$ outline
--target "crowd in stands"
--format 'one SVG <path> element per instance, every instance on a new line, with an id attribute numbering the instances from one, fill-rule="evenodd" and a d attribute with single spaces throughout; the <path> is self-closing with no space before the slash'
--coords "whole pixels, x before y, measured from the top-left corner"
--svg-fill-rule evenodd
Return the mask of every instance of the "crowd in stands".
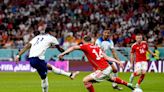
<path id="1" fill-rule="evenodd" d="M 110 28 L 111 32 L 111 39 L 113 39 L 115 46 L 121 47 L 125 47 L 130 46 L 135 40 L 135 35 L 138 31 L 144 35 L 144 40 L 148 41 L 149 45 L 151 46 L 155 45 L 160 46 L 164 46 L 164 11 L 161 9 L 164 9 L 164 0 L 0 0 L 0 48 L 22 48 L 34 35 L 32 34 L 36 31 L 41 31 L 39 32 L 44 33 L 45 28 L 48 27 L 53 28 L 56 33 L 56 36 L 60 43 L 62 45 L 67 48 L 72 45 L 78 44 L 81 42 L 81 38 L 85 35 L 91 35 L 95 39 L 100 36 L 105 28 Z"/>

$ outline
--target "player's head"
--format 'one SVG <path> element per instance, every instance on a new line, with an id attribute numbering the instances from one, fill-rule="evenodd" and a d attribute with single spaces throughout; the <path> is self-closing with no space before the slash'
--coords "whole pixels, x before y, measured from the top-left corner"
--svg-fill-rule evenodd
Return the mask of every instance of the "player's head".
<path id="1" fill-rule="evenodd" d="M 138 33 L 136 36 L 136 42 L 140 43 L 142 40 L 143 39 L 142 34 Z"/>
<path id="2" fill-rule="evenodd" d="M 49 34 L 54 35 L 54 30 L 51 28 L 46 28 L 45 31 L 46 34 Z"/>
<path id="3" fill-rule="evenodd" d="M 86 35 L 83 37 L 83 43 L 91 43 L 92 38 L 90 36 Z"/>
<path id="4" fill-rule="evenodd" d="M 108 39 L 110 35 L 109 36 L 110 32 L 110 29 L 105 29 L 103 32 L 103 39 Z"/>

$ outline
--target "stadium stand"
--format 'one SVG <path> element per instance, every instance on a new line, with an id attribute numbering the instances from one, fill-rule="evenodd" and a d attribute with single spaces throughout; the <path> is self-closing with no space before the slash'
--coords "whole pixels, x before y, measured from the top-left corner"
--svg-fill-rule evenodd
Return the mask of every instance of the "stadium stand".
<path id="1" fill-rule="evenodd" d="M 3 60 L 8 57 L 14 57 L 9 54 L 16 53 L 15 50 L 12 53 L 10 49 L 20 49 L 34 36 L 34 31 L 39 31 L 43 34 L 46 27 L 52 27 L 56 32 L 56 36 L 60 43 L 65 49 L 73 45 L 79 44 L 81 42 L 81 38 L 85 35 L 91 35 L 95 39 L 100 36 L 105 28 L 110 28 L 111 32 L 111 39 L 113 39 L 115 46 L 120 48 L 123 47 L 129 47 L 134 42 L 135 34 L 139 32 L 145 35 L 144 39 L 149 43 L 149 46 L 157 45 L 159 47 L 164 47 L 164 15 L 163 17 L 164 12 L 162 11 L 163 7 L 163 0 L 15 0 L 0 0 L 0 47 L 2 50 L 0 56 Z M 125 61 L 128 59 L 129 48 L 124 48 L 126 49 L 121 49 L 117 52 L 122 59 L 123 57 Z M 82 52 L 74 52 L 77 54 L 70 54 L 65 57 L 68 59 L 73 58 L 78 59 Z M 48 59 L 52 58 L 56 59 L 54 53 L 47 53 Z M 161 57 L 163 57 L 163 52 L 160 53 Z M 161 52 L 164 48 L 159 48 Z M 3 50 L 4 49 L 8 49 L 10 50 Z M 26 57 L 25 55 L 21 57 Z"/>

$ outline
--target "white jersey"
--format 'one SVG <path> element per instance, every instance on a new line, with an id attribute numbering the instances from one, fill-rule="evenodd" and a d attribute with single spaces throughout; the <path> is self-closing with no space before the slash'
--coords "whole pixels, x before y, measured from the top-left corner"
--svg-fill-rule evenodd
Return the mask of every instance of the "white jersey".
<path id="1" fill-rule="evenodd" d="M 48 34 L 42 34 L 44 35 L 39 35 L 33 38 L 30 42 L 32 46 L 31 46 L 30 50 L 29 57 L 38 57 L 43 60 L 45 59 L 45 55 L 44 55 L 47 49 L 52 45 L 58 45 L 59 43 L 56 38 Z"/>
<path id="2" fill-rule="evenodd" d="M 97 39 L 95 43 L 95 45 L 99 46 L 103 51 L 110 50 L 108 49 L 113 49 L 114 48 L 114 44 L 112 40 L 108 39 L 109 40 L 103 40 L 103 38 L 101 37 Z"/>

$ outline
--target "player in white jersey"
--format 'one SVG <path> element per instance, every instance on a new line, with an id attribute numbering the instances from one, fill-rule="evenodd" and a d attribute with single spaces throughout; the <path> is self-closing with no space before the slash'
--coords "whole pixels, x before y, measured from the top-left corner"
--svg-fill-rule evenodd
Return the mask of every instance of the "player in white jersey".
<path id="1" fill-rule="evenodd" d="M 46 51 L 51 45 L 55 45 L 57 49 L 61 52 L 65 51 L 59 46 L 59 42 L 57 40 L 53 35 L 54 33 L 52 29 L 51 28 L 47 28 L 45 31 L 45 34 L 42 34 L 38 35 L 31 40 L 19 53 L 15 58 L 15 60 L 18 64 L 19 60 L 19 57 L 25 52 L 29 49 L 30 49 L 29 57 L 30 65 L 37 70 L 38 74 L 40 75 L 41 81 L 42 92 L 48 92 L 48 85 L 47 70 L 52 70 L 52 72 L 59 74 L 60 74 L 70 77 L 71 79 L 75 79 L 74 78 L 79 72 L 80 71 L 73 72 L 75 73 L 67 72 L 66 72 L 51 65 L 46 63 L 45 60 L 45 55 L 44 55 Z"/>
<path id="2" fill-rule="evenodd" d="M 109 36 L 110 32 L 110 29 L 105 29 L 103 33 L 103 36 L 98 38 L 95 43 L 95 45 L 99 46 L 106 54 L 108 50 L 111 50 L 112 52 L 112 54 L 116 60 L 117 59 L 119 61 L 120 61 L 116 53 L 114 48 L 114 44 L 112 40 L 110 39 L 109 38 L 110 34 Z M 123 88 L 118 86 L 117 84 L 113 82 L 112 85 L 113 88 L 115 89 L 122 90 Z M 112 75 L 116 77 L 117 76 L 119 75 L 115 72 L 115 73 Z M 114 67 L 115 66 L 111 63 L 109 63 L 110 65 Z M 113 69 L 116 71 L 117 71 L 117 69 Z"/>

